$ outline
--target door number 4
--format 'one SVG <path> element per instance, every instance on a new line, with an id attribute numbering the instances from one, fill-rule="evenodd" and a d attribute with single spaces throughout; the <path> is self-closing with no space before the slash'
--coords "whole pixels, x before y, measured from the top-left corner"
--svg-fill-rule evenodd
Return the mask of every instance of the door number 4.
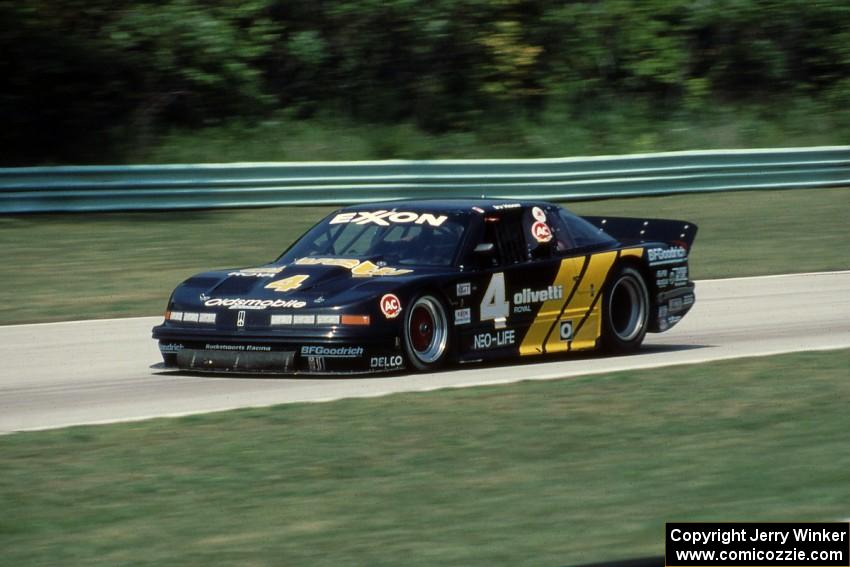
<path id="1" fill-rule="evenodd" d="M 506 319 L 509 313 L 510 305 L 506 298 L 504 272 L 494 273 L 483 296 L 480 306 L 480 317 L 481 321 L 494 320 L 497 327 L 504 327 Z"/>

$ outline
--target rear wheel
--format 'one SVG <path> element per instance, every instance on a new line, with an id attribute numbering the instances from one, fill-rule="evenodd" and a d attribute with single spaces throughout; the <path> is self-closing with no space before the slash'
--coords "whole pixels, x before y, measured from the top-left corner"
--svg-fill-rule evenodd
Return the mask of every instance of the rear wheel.
<path id="1" fill-rule="evenodd" d="M 618 269 L 606 288 L 603 297 L 602 330 L 601 336 L 603 349 L 610 352 L 620 353 L 631 352 L 639 348 L 646 334 L 649 311 L 649 294 L 643 278 L 639 271 L 629 266 L 623 266 Z"/>
<path id="2" fill-rule="evenodd" d="M 407 358 L 414 368 L 421 371 L 435 369 L 442 365 L 446 360 L 449 348 L 449 327 L 445 309 L 441 301 L 431 295 L 423 295 L 416 299 L 406 313 L 404 324 L 404 347 Z"/>

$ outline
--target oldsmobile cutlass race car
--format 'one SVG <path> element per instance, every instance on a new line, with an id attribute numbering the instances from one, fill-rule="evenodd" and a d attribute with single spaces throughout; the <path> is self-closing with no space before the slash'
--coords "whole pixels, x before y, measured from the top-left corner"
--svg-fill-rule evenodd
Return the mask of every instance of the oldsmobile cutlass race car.
<path id="1" fill-rule="evenodd" d="M 681 320 L 694 304 L 694 283 L 689 279 L 688 255 L 698 227 L 686 221 L 626 218 L 580 217 L 550 202 L 483 200 L 399 201 L 346 207 L 330 214 L 289 247 L 278 259 L 264 266 L 201 273 L 179 284 L 168 301 L 164 323 L 152 329 L 167 367 L 192 371 L 220 371 L 246 373 L 360 373 L 402 370 L 429 371 L 451 361 L 462 363 L 513 357 L 533 357 L 597 348 L 612 352 L 629 352 L 639 348 L 647 332 L 664 332 Z"/>

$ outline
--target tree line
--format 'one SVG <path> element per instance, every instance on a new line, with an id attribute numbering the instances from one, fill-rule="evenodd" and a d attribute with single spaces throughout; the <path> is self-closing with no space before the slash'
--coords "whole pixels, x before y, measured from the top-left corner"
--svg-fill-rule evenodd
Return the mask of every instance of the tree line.
<path id="1" fill-rule="evenodd" d="M 850 5 L 844 0 L 209 0 L 30 0 L 0 2 L 0 58 L 3 161 L 8 164 L 106 156 L 123 140 L 145 145 L 163 126 L 197 127 L 236 117 L 256 119 L 282 110 L 299 119 L 326 112 L 365 122 L 410 121 L 428 131 L 474 129 L 478 123 L 516 112 L 532 117 L 544 108 L 588 109 L 626 97 L 639 97 L 663 108 L 685 108 L 697 111 L 719 102 L 766 101 L 771 97 L 803 95 L 845 109 L 850 101 Z"/>

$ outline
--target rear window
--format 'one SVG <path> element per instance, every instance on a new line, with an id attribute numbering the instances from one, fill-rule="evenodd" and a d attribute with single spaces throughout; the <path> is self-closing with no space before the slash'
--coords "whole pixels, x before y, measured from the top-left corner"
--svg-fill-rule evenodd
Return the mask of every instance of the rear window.
<path id="1" fill-rule="evenodd" d="M 616 244 L 617 241 L 597 227 L 582 218 L 561 209 L 560 214 L 561 219 L 566 226 L 572 241 L 572 245 L 576 248 L 595 247 L 610 246 Z"/>

